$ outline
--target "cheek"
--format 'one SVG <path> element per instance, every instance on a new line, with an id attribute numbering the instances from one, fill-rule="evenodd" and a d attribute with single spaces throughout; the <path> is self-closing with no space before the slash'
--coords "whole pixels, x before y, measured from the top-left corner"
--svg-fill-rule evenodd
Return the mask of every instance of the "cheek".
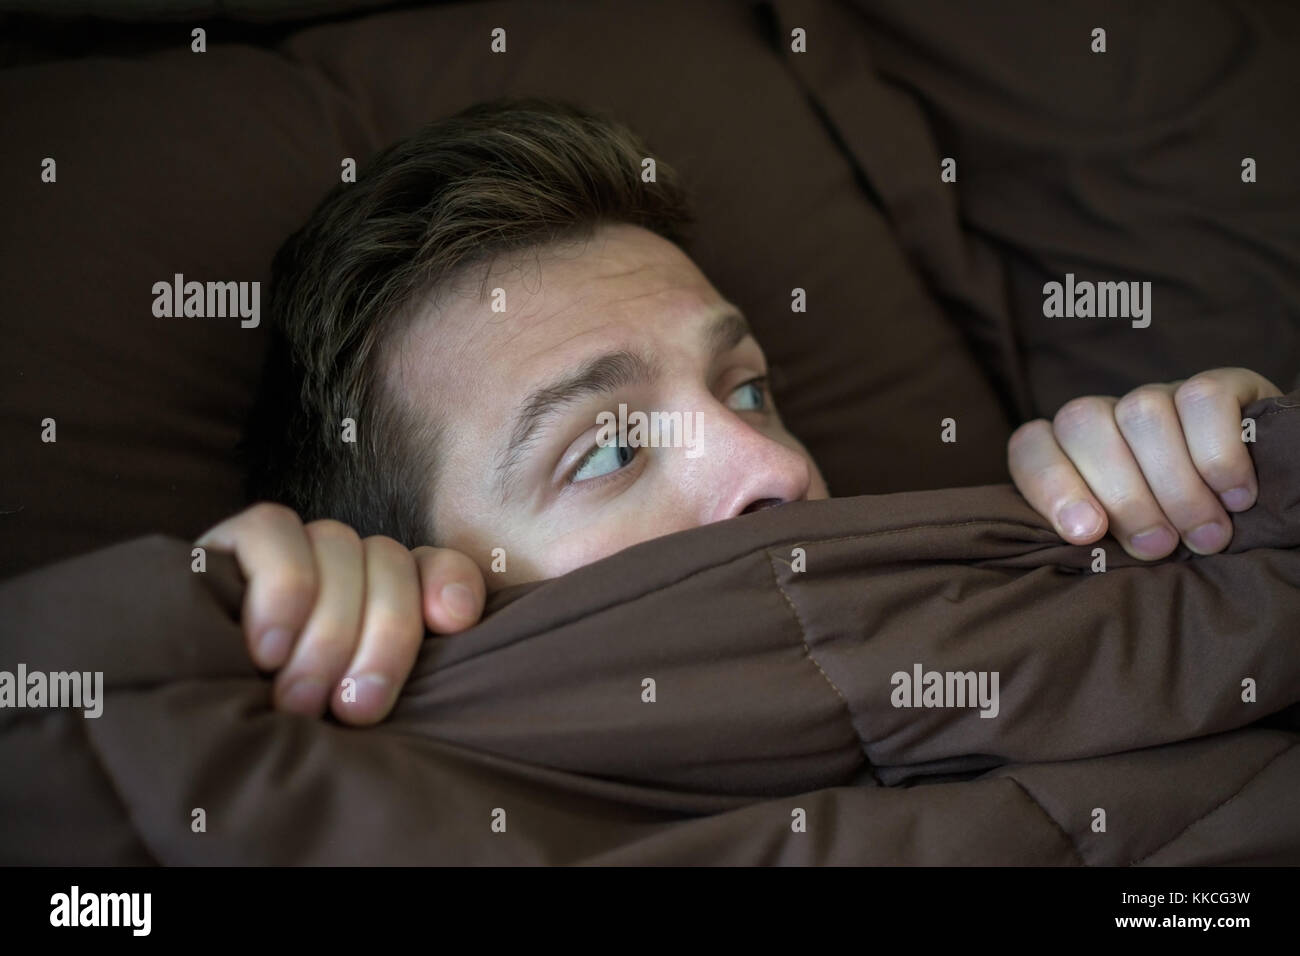
<path id="1" fill-rule="evenodd" d="M 540 546 L 535 561 L 542 577 L 554 577 L 613 554 L 627 547 L 655 537 L 662 533 L 655 530 L 657 522 L 645 520 L 648 516 L 641 514 L 623 516 L 610 514 L 602 520 L 560 533 Z"/>
<path id="2" fill-rule="evenodd" d="M 529 579 L 520 572 L 526 572 L 527 530 L 501 511 L 497 502 L 444 481 L 437 489 L 433 514 L 437 547 L 458 551 L 468 556 L 481 569 L 489 592 Z M 500 567 L 504 562 L 504 572 Z"/>
<path id="3" fill-rule="evenodd" d="M 624 496 L 618 501 L 593 513 L 584 510 L 579 502 L 566 511 L 568 516 L 556 516 L 536 551 L 536 564 L 545 577 L 552 577 L 596 561 L 633 545 L 700 524 L 696 508 L 676 494 L 648 486 Z"/>
<path id="4" fill-rule="evenodd" d="M 671 498 L 633 492 L 598 508 L 576 498 L 544 515 L 532 516 L 511 511 L 476 514 L 477 521 L 462 513 L 447 521 L 438 545 L 467 553 L 483 570 L 489 591 L 520 583 L 557 577 L 635 544 L 695 524 Z M 492 548 L 503 548 L 506 558 L 505 572 L 490 571 Z"/>

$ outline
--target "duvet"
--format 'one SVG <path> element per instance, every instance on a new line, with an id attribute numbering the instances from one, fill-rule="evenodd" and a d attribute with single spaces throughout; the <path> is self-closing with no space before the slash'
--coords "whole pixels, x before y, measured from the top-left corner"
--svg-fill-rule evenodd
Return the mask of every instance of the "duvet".
<path id="1" fill-rule="evenodd" d="M 1235 536 L 1225 553 L 1199 558 L 1182 549 L 1154 565 L 1133 561 L 1109 537 L 1094 547 L 1064 545 L 1008 484 L 797 503 L 646 542 L 560 578 L 498 592 L 480 626 L 458 636 L 429 638 L 393 717 L 365 731 L 271 711 L 268 681 L 249 664 L 237 621 L 243 585 L 232 560 L 217 553 L 196 573 L 188 542 L 155 535 L 44 568 L 0 584 L 0 670 L 103 675 L 99 717 L 71 706 L 0 707 L 0 862 L 51 864 L 1000 864 L 1071 865 L 1300 863 L 1300 392 L 1252 404 L 1260 502 L 1234 518 Z"/>

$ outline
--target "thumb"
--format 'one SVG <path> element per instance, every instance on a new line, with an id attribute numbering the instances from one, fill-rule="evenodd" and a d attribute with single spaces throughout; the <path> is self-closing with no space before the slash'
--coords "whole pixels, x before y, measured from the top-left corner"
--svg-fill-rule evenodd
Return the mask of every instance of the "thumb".
<path id="1" fill-rule="evenodd" d="M 450 549 L 422 546 L 411 550 L 419 572 L 424 622 L 428 629 L 437 634 L 452 634 L 466 629 L 478 623 L 482 615 L 486 594 L 486 585 L 480 568 L 464 553 Z"/>

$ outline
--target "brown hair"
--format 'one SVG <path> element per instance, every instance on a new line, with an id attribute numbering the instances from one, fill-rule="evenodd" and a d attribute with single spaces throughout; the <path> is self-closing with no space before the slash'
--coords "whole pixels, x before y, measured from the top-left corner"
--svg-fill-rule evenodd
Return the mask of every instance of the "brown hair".
<path id="1" fill-rule="evenodd" d="M 673 169 L 656 159 L 656 182 L 642 182 L 642 160 L 653 154 L 631 130 L 614 120 L 562 101 L 537 98 L 507 98 L 481 103 L 427 126 L 375 155 L 352 183 L 338 183 L 274 257 L 268 306 L 271 342 L 263 377 L 239 450 L 247 468 L 249 500 L 282 501 L 306 521 L 331 516 L 366 534 L 385 534 L 411 547 L 436 541 L 427 505 L 437 463 L 438 423 L 418 420 L 385 385 L 381 362 L 383 349 L 426 295 L 472 266 L 483 265 L 485 282 L 495 256 L 562 238 L 586 237 L 601 223 L 637 224 L 683 246 L 693 217 Z M 342 441 L 344 418 L 355 420 L 355 442 Z"/>

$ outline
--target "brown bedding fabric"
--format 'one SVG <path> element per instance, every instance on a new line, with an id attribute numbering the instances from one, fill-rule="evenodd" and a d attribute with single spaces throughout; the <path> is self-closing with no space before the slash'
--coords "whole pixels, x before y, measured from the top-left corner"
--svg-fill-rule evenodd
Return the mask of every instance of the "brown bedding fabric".
<path id="1" fill-rule="evenodd" d="M 1005 372 L 1006 316 L 1024 366 L 1008 385 L 1027 401 L 1024 416 L 1051 415 L 1067 400 L 1087 393 L 1120 394 L 1144 382 L 1179 379 L 1214 366 L 1242 366 L 1261 372 L 1285 391 L 1300 387 L 1300 125 L 1295 122 L 1295 93 L 1300 83 L 1300 5 L 1276 0 L 1180 0 L 1176 3 L 1008 0 L 996 4 L 916 2 L 912 0 L 846 0 L 859 14 L 853 36 L 880 81 L 876 95 L 924 103 L 928 122 L 924 140 L 893 149 L 875 143 L 875 113 L 847 94 L 833 98 L 831 113 L 859 162 L 879 183 L 899 238 L 990 360 Z M 1043 285 L 1071 274 L 1092 281 L 1152 281 L 1153 312 L 1147 329 L 1112 318 L 1050 318 L 1043 316 Z M 958 182 L 944 186 L 934 174 L 941 156 L 958 160 Z M 1107 52 L 1091 52 L 1092 30 L 1107 30 Z M 1242 182 L 1242 160 L 1256 160 L 1256 182 Z"/>
<path id="2" fill-rule="evenodd" d="M 233 447 L 254 393 L 265 345 L 268 266 L 278 245 L 337 180 L 342 157 L 363 161 L 386 143 L 479 100 L 507 94 L 555 95 L 608 111 L 632 125 L 660 156 L 679 168 L 695 199 L 699 223 L 692 256 L 718 289 L 747 313 L 773 366 L 773 388 L 789 428 L 804 441 L 839 496 L 1005 481 L 1004 444 L 1012 426 L 984 371 L 909 262 L 852 161 L 819 116 L 817 96 L 794 80 L 754 3 L 657 3 L 652 17 L 639 2 L 554 4 L 487 2 L 398 11 L 304 29 L 271 49 L 239 44 L 210 24 L 208 53 L 190 53 L 188 31 L 178 32 L 172 47 L 144 57 L 101 56 L 0 71 L 0 106 L 9 147 L 0 154 L 0 313 L 5 345 L 0 351 L 0 577 L 154 531 L 193 538 L 243 505 Z M 243 330 L 237 320 L 154 318 L 152 286 L 177 274 L 199 281 L 262 281 L 263 326 Z M 838 70 L 835 82 L 868 95 L 877 82 L 865 60 Z M 920 130 L 925 117 L 916 106 L 888 115 L 890 128 Z M 508 54 L 489 53 L 489 33 L 496 25 L 508 28 Z M 941 418 L 959 420 L 959 442 L 938 442 Z M 58 161 L 58 182 L 40 182 L 41 160 Z M 791 289 L 806 290 L 808 312 L 791 313 Z M 44 419 L 57 421 L 57 444 L 41 442 Z M 827 17 L 853 14 L 822 0 Z M 820 56 L 843 31 L 826 30 Z"/>
<path id="3" fill-rule="evenodd" d="M 0 11 L 73 17 L 84 16 L 131 22 L 144 21 L 190 21 L 201 22 L 208 18 L 262 22 L 323 16 L 398 4 L 402 0 L 0 0 Z"/>
<path id="4" fill-rule="evenodd" d="M 1300 644 L 1300 392 L 1253 404 L 1260 503 L 1234 518 L 1235 534 L 1227 553 L 1139 564 L 1106 538 L 1107 571 L 1092 572 L 1092 548 L 1064 545 L 1008 485 L 798 503 L 647 542 L 560 578 L 498 593 L 483 624 L 462 635 L 428 639 L 393 718 L 368 731 L 271 712 L 268 682 L 249 665 L 237 622 L 242 588 L 233 560 L 213 553 L 206 574 L 191 573 L 189 544 L 157 535 L 67 562 L 0 584 L 0 668 L 103 670 L 107 695 L 98 720 L 65 711 L 0 710 L 0 863 L 1025 863 L 1029 864 L 1300 863 Z M 999 715 L 984 719 L 976 709 L 894 708 L 890 676 L 918 664 L 933 671 L 998 671 Z M 806 549 L 806 571 L 789 565 L 795 546 Z M 206 832 L 191 830 L 194 808 L 206 811 Z M 1257 701 L 1242 701 L 1244 679 L 1257 683 Z M 644 678 L 655 680 L 655 702 L 642 700 Z"/>

